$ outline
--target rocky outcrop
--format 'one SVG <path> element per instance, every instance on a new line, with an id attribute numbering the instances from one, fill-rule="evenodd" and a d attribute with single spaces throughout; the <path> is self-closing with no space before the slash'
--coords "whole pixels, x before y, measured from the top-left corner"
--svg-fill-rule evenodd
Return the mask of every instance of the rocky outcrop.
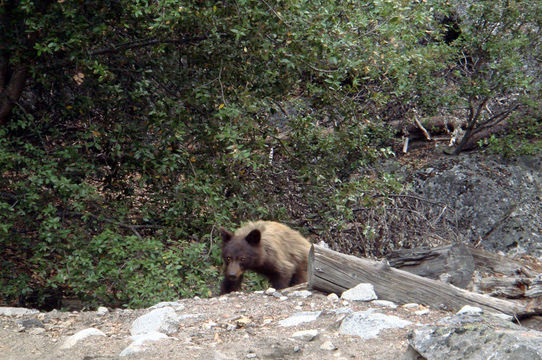
<path id="1" fill-rule="evenodd" d="M 473 314 L 468 312 L 444 318 L 434 325 L 427 325 L 415 330 L 410 334 L 409 343 L 408 359 L 412 360 L 416 359 L 481 360 L 491 359 L 510 360 L 528 359 L 533 360 L 542 360 L 542 333 L 521 327 L 495 317 L 482 315 L 481 310 Z"/>
<path id="2" fill-rule="evenodd" d="M 470 155 L 440 158 L 424 168 L 412 174 L 415 191 L 427 199 L 444 204 L 455 210 L 456 216 L 457 232 L 464 240 L 473 244 L 479 244 L 487 250 L 498 251 L 513 255 L 520 254 L 530 254 L 542 260 L 542 158 L 525 157 L 514 160 L 504 160 L 497 157 Z"/>

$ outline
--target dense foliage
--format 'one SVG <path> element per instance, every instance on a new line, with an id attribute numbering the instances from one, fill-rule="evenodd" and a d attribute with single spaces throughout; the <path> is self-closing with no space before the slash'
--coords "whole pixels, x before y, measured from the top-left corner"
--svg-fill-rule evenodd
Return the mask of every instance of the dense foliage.
<path id="1" fill-rule="evenodd" d="M 39 305 L 51 294 L 82 299 L 92 305 L 100 304 L 141 306 L 176 296 L 210 295 L 217 290 L 220 262 L 217 226 L 233 227 L 245 220 L 259 218 L 281 220 L 324 236 L 331 229 L 339 229 L 352 219 L 354 205 L 377 206 L 387 194 L 400 191 L 401 185 L 385 174 L 365 177 L 360 169 L 379 158 L 391 156 L 392 120 L 408 121 L 413 113 L 427 115 L 454 112 L 468 121 L 467 135 L 497 120 L 511 119 L 521 136 L 509 131 L 501 138 L 488 138 L 496 148 L 512 141 L 528 145 L 527 152 L 537 148 L 540 135 L 540 25 L 541 1 L 484 1 L 470 2 L 374 0 L 370 1 L 238 0 L 69 1 L 0 0 L 0 258 L 1 302 Z M 370 227 L 364 228 L 362 239 L 370 238 Z"/>

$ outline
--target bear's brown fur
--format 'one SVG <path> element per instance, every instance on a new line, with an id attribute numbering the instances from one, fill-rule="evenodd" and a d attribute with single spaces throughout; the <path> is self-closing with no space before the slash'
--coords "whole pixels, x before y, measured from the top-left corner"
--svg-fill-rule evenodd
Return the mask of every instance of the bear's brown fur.
<path id="1" fill-rule="evenodd" d="M 225 264 L 223 281 L 221 287 L 221 294 L 227 293 L 238 290 L 241 284 L 244 271 L 251 270 L 266 276 L 274 288 L 280 289 L 307 281 L 307 271 L 308 255 L 311 244 L 298 232 L 280 223 L 269 221 L 248 222 L 233 233 L 222 228 L 220 231 L 223 242 L 222 247 L 222 256 Z"/>

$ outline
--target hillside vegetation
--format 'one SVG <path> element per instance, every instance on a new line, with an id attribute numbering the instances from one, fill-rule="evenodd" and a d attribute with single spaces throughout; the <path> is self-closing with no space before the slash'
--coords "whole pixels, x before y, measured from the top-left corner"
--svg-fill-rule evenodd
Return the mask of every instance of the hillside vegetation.
<path id="1" fill-rule="evenodd" d="M 66 1 L 0 0 L 0 303 L 59 308 L 61 298 L 79 299 L 89 306 L 102 305 L 138 307 L 181 296 L 209 296 L 217 291 L 221 266 L 218 227 L 232 228 L 249 219 L 274 219 L 360 255 L 378 256 L 392 248 L 414 245 L 387 234 L 376 233 L 371 223 L 357 224 L 355 237 L 341 237 L 343 229 L 351 229 L 355 211 L 369 208 L 374 219 L 406 186 L 385 172 L 370 172 L 363 170 L 400 150 L 401 129 L 412 121 L 453 116 L 457 121 L 456 155 L 478 134 L 488 133 L 476 143 L 504 155 L 536 152 L 541 148 L 542 0 L 443 1 L 381 0 L 364 1 L 264 0 L 209 1 L 134 0 Z M 251 287 L 263 280 L 253 276 Z M 339 242 L 356 241 L 348 246 Z"/>

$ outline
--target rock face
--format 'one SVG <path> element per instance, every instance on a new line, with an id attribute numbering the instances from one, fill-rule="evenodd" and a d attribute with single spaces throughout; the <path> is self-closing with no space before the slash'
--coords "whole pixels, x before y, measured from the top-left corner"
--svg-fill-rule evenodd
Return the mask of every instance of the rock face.
<path id="1" fill-rule="evenodd" d="M 466 155 L 440 159 L 423 169 L 413 174 L 415 190 L 427 199 L 443 203 L 456 210 L 457 214 L 458 233 L 463 234 L 467 242 L 480 242 L 483 247 L 491 251 L 501 251 L 512 254 L 522 254 L 527 253 L 542 259 L 542 196 L 542 159 L 525 157 L 514 161 L 505 161 L 495 157 L 485 157 L 481 155 Z"/>
<path id="2" fill-rule="evenodd" d="M 431 360 L 435 359 L 460 360 L 466 359 L 475 360 L 497 359 L 504 360 L 521 360 L 525 359 L 536 360 L 542 359 L 542 333 L 536 331 L 523 328 L 496 318 L 467 315 L 456 315 L 443 319 L 440 324 L 427 326 L 414 330 L 410 335 L 409 344 L 410 348 L 408 360 L 421 359 Z"/>

